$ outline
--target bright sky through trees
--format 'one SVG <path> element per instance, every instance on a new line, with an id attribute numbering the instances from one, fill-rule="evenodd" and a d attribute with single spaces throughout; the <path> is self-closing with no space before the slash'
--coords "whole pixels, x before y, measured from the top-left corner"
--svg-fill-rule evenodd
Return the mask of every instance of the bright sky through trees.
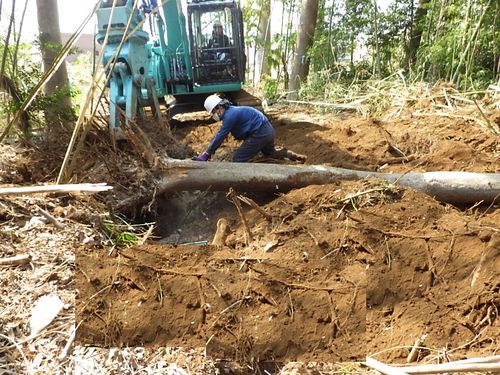
<path id="1" fill-rule="evenodd" d="M 62 33 L 71 33 L 75 31 L 95 5 L 96 1 L 92 0 L 58 0 L 60 27 Z M 38 31 L 35 0 L 28 0 L 28 9 L 23 27 L 23 33 L 26 39 L 32 39 Z M 12 4 L 12 0 L 4 0 L 2 3 L 2 14 L 9 14 Z M 16 21 L 20 20 L 24 4 L 24 1 L 16 1 Z M 95 18 L 88 23 L 84 32 L 89 34 L 94 32 Z M 391 0 L 379 0 L 378 4 L 381 10 L 386 9 Z M 277 20 L 272 22 L 272 25 L 281 25 L 280 12 L 275 12 L 275 16 Z M 6 18 L 2 17 L 2 27 L 6 22 Z M 241 0 L 243 6 L 248 0 Z M 272 1 L 276 2 L 277 0 Z"/>

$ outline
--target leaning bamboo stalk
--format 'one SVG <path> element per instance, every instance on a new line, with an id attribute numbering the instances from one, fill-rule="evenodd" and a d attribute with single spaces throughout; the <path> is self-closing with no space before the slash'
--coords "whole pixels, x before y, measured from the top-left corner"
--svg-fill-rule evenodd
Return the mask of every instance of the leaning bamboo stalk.
<path id="1" fill-rule="evenodd" d="M 13 62 L 13 75 L 12 73 L 13 79 L 16 75 L 18 66 L 18 61 L 17 57 L 21 40 L 23 26 L 27 10 L 28 2 L 30 0 L 25 0 L 25 2 L 20 22 L 19 23 L 19 29 L 17 32 L 17 37 L 15 46 L 12 60 Z"/>
<path id="2" fill-rule="evenodd" d="M 125 29 L 126 31 L 123 36 L 113 55 L 101 70 L 96 69 L 92 77 L 91 85 L 86 98 L 75 127 L 58 175 L 57 183 L 63 183 L 67 181 L 72 174 L 72 170 L 84 141 L 86 134 L 85 127 L 80 135 L 80 134 L 88 108 L 92 102 L 99 82 L 106 72 L 112 72 L 118 60 L 119 55 L 125 42 L 139 30 L 150 15 L 155 13 L 153 12 L 146 17 L 134 28 L 130 31 L 130 26 L 133 19 L 133 12 L 129 18 Z M 108 25 L 103 43 L 102 43 L 97 65 L 101 65 L 102 61 L 104 57 L 111 27 L 111 21 Z M 109 19 L 112 19 L 116 4 L 114 0 Z M 107 74 L 105 86 L 107 86 L 112 74 Z M 99 96 L 98 103 L 103 97 L 105 91 L 102 89 Z M 97 106 L 92 112 L 90 117 L 94 117 L 97 110 Z M 138 0 L 134 0 L 133 9 L 137 8 Z M 100 2 L 97 2 L 93 12 L 95 12 Z M 161 4 L 154 9 L 157 10 L 166 0 L 164 0 Z M 78 141 L 79 135 L 81 139 Z M 77 146 L 75 150 L 75 143 Z"/>
<path id="3" fill-rule="evenodd" d="M 103 76 L 106 70 L 113 71 L 117 59 L 116 59 L 121 49 L 123 42 L 123 37 L 122 41 L 116 50 L 113 56 L 106 65 L 103 70 L 100 71 L 96 69 L 92 77 L 92 81 L 85 100 L 76 123 L 61 166 L 57 180 L 57 183 L 62 183 L 67 182 L 67 174 L 69 174 L 67 170 L 70 164 L 70 158 L 76 159 L 79 151 L 72 152 L 77 142 L 80 130 L 84 123 L 85 116 L 90 105 L 94 98 L 94 94 L 100 80 Z M 98 59 L 98 66 L 102 63 L 105 53 L 111 26 L 111 22 L 109 22 L 105 36 Z M 113 4 L 109 18 L 111 21 L 115 10 L 115 0 Z M 78 144 L 83 146 L 83 140 Z M 93 11 L 95 12 L 97 8 L 97 4 Z M 92 114 L 94 116 L 96 108 Z M 100 96 L 102 97 L 102 89 Z"/>
<path id="4" fill-rule="evenodd" d="M 458 64 L 452 78 L 452 82 L 456 83 L 463 64 L 473 44 L 476 39 L 480 29 L 483 23 L 484 18 L 489 8 L 492 3 L 492 0 L 489 0 L 485 6 L 471 37 L 466 46 L 465 50 L 461 56 Z"/>
<path id="5" fill-rule="evenodd" d="M 500 362 L 494 363 L 452 363 L 437 364 L 425 365 L 418 366 L 398 367 L 398 369 L 408 374 L 433 374 L 455 372 L 489 372 L 497 370 L 500 370 Z"/>
<path id="6" fill-rule="evenodd" d="M 10 187 L 0 188 L 0 196 L 29 194 L 40 193 L 67 192 L 99 192 L 111 190 L 114 187 L 109 186 L 104 183 L 99 183 L 95 184 L 76 184 L 54 185 L 33 186 L 23 187 Z"/>
<path id="7" fill-rule="evenodd" d="M 9 46 L 11 32 L 14 25 L 15 4 L 16 4 L 15 0 L 12 3 L 12 7 L 10 19 L 6 38 L 4 40 L 4 48 L 1 62 L 0 71 L 0 77 L 2 77 L 4 73 L 5 69 L 5 66 L 9 50 L 8 46 Z"/>

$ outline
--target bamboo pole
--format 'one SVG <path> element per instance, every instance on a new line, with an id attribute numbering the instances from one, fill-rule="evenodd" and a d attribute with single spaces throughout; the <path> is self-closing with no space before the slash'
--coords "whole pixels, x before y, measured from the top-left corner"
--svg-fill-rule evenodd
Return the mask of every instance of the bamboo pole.
<path id="1" fill-rule="evenodd" d="M 393 375 L 406 375 L 406 373 L 401 369 L 393 367 L 378 361 L 371 357 L 366 357 L 365 365 L 378 371 L 382 373 L 382 374 Z"/>
<path id="2" fill-rule="evenodd" d="M 500 355 L 493 355 L 495 356 L 479 357 L 471 358 L 455 361 L 451 362 L 456 364 L 471 363 L 485 363 L 500 362 Z"/>
<path id="3" fill-rule="evenodd" d="M 77 184 L 55 185 L 34 186 L 22 187 L 8 187 L 0 188 L 0 196 L 15 195 L 29 194 L 42 193 L 65 192 L 99 192 L 111 190 L 114 187 L 109 186 L 104 183 L 98 183 L 96 184 Z"/>
<path id="4" fill-rule="evenodd" d="M 416 366 L 398 367 L 398 369 L 408 374 L 433 374 L 453 372 L 488 372 L 498 370 L 500 370 L 500 362 L 492 363 L 457 363 L 449 362 L 451 363 L 435 364 Z"/>
<path id="5" fill-rule="evenodd" d="M 1 63 L 0 72 L 0 76 L 1 78 L 4 74 L 5 70 L 5 66 L 9 48 L 8 48 L 10 40 L 10 37 L 14 23 L 15 6 L 16 2 L 15 0 L 12 1 L 12 6 L 9 24 L 6 39 L 5 37 L 3 49 L 4 47 Z"/>
<path id="6" fill-rule="evenodd" d="M 13 56 L 12 61 L 12 77 L 14 80 L 17 72 L 17 64 L 18 60 L 17 57 L 22 34 L 22 30 L 24 23 L 26 13 L 29 0 L 25 0 L 25 2 L 19 26 L 18 34 L 16 42 Z"/>
<path id="7" fill-rule="evenodd" d="M 59 184 L 67 181 L 67 171 L 73 149 L 77 141 L 80 132 L 80 128 L 84 125 L 85 115 L 93 99 L 97 84 L 104 74 L 105 70 L 113 71 L 117 59 L 116 58 L 124 42 L 126 34 L 125 33 L 114 55 L 106 65 L 99 75 L 97 69 L 94 73 L 91 85 L 86 97 L 85 101 L 76 124 L 71 138 L 56 181 Z M 101 51 L 98 60 L 98 65 L 102 62 L 105 52 L 105 47 L 107 43 L 110 29 L 111 27 L 111 22 L 109 22 L 106 34 L 103 42 Z M 116 0 L 114 0 L 111 10 L 109 18 L 111 21 L 115 10 Z M 128 30 L 131 20 L 130 16 L 126 30 Z M 93 13 L 97 10 L 98 2 L 93 11 Z M 77 155 L 73 155 L 74 159 Z"/>

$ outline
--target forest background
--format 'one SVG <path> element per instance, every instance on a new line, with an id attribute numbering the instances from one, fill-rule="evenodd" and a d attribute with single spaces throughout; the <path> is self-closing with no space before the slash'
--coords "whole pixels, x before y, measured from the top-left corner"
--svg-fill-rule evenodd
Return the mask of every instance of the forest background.
<path id="1" fill-rule="evenodd" d="M 270 99 L 287 98 L 323 102 L 332 102 L 360 96 L 369 89 L 370 82 L 394 76 L 410 85 L 414 82 L 447 82 L 462 91 L 480 91 L 492 84 L 497 85 L 500 79 L 500 3 L 492 0 L 398 0 L 388 1 L 366 0 L 260 0 L 243 2 L 247 56 L 247 85 L 259 88 L 261 96 Z M 1 2 L 0 22 L 1 58 L 0 74 L 3 78 L 3 86 L 9 86 L 9 103 L 4 102 L 2 112 L 13 113 L 30 94 L 57 54 L 56 45 L 62 46 L 58 37 L 53 40 L 43 40 L 43 35 L 52 37 L 56 25 L 58 31 L 75 32 L 88 13 L 92 13 L 93 2 L 65 2 L 53 0 L 10 0 Z M 92 59 L 88 56 L 76 61 L 83 69 L 69 69 L 74 74 L 70 82 L 65 74 L 52 76 L 51 81 L 58 80 L 69 82 L 69 90 L 74 97 L 80 93 L 91 71 Z M 37 111 L 52 105 L 62 96 L 49 88 L 31 104 L 30 115 L 36 117 Z M 45 48 L 45 67 L 34 57 L 33 48 Z M 91 17 L 82 32 L 93 33 L 95 19 Z M 35 8 L 47 10 L 35 22 Z M 42 17 L 51 17 L 46 23 Z M 55 82 L 54 87 L 64 86 Z M 379 101 L 376 106 L 384 107 Z"/>

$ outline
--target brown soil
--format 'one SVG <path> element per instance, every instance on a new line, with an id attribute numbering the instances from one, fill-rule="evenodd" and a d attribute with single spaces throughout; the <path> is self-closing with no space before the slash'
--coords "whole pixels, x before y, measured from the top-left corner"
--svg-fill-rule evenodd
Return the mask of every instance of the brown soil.
<path id="1" fill-rule="evenodd" d="M 115 250 L 84 247 L 77 249 L 77 319 L 80 324 L 77 340 L 84 345 L 175 345 L 206 348 L 206 353 L 216 358 L 248 362 L 270 360 L 343 361 L 358 360 L 369 354 L 379 353 L 378 359 L 403 362 L 417 339 L 424 337 L 418 360 L 459 358 L 463 356 L 493 354 L 499 347 L 500 327 L 498 312 L 500 305 L 500 212 L 497 205 L 458 207 L 438 202 L 422 193 L 393 187 L 379 181 L 368 180 L 309 187 L 271 198 L 251 195 L 272 218 L 266 221 L 256 210 L 246 209 L 245 214 L 253 239 L 246 245 L 244 229 L 234 207 L 221 195 L 195 194 L 189 209 L 169 213 L 169 206 L 163 206 L 164 216 L 158 218 L 158 226 L 164 228 L 162 235 L 179 245 L 152 244 Z M 278 143 L 309 157 L 307 163 L 386 172 L 459 170 L 481 172 L 500 172 L 498 137 L 472 120 L 434 116 L 410 117 L 387 120 L 338 117 L 334 114 L 318 114 L 299 108 L 273 107 L 267 112 L 276 128 Z M 202 151 L 215 131 L 200 115 L 189 115 L 176 124 L 173 134 L 188 145 L 177 154 L 188 156 Z M 232 231 L 224 248 L 180 245 L 185 242 L 211 241 L 217 222 L 222 216 L 229 220 Z M 213 160 L 227 160 L 236 142 L 226 142 Z M 165 198 L 164 204 L 172 204 L 180 195 Z M 162 143 L 154 139 L 155 148 Z"/>

